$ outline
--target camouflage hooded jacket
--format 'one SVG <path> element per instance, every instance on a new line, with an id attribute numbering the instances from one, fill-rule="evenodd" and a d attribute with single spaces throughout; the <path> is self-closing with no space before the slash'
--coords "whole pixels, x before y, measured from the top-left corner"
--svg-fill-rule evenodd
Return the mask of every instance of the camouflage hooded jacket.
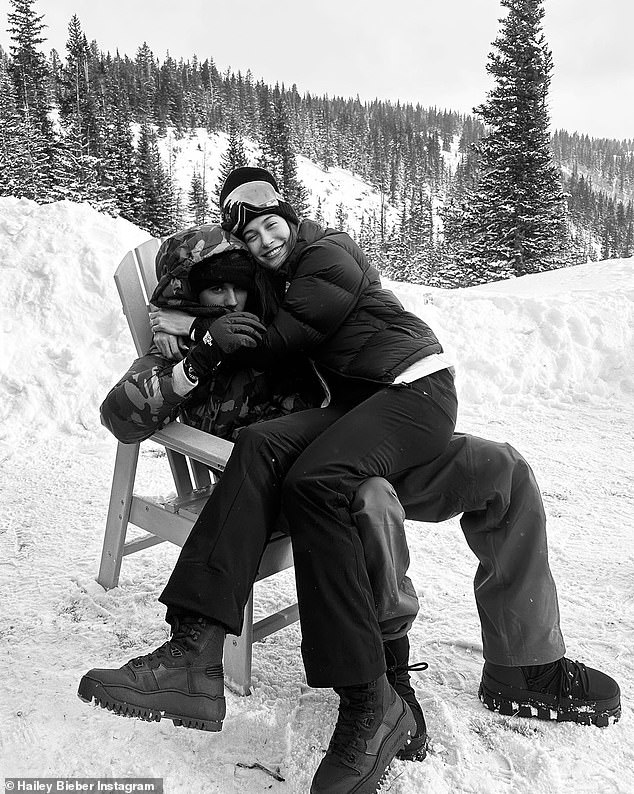
<path id="1" fill-rule="evenodd" d="M 135 443 L 150 437 L 153 433 L 178 417 L 188 424 L 232 441 L 241 428 L 256 421 L 278 417 L 317 404 L 317 397 L 312 383 L 301 393 L 287 379 L 272 371 L 266 373 L 240 365 L 229 358 L 220 364 L 211 380 L 202 382 L 186 395 L 176 393 L 172 373 L 176 362 L 165 358 L 153 344 L 147 354 L 136 360 L 107 395 L 100 409 L 102 423 L 123 443 Z M 157 254 L 156 265 L 158 284 L 150 300 L 155 306 L 178 309 L 194 315 L 220 316 L 225 310 L 198 304 L 189 287 L 188 275 L 194 264 L 233 249 L 246 249 L 241 242 L 226 235 L 219 226 L 206 224 L 176 234 L 164 241 Z M 250 296 L 249 310 L 261 314 L 274 292 L 261 278 L 256 280 L 256 296 Z"/>

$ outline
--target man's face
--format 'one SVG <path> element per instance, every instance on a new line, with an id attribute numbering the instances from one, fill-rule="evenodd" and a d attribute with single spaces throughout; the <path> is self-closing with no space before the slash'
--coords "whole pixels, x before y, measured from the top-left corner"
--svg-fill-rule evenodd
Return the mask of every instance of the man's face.
<path id="1" fill-rule="evenodd" d="M 266 269 L 275 271 L 282 265 L 290 253 L 290 242 L 291 232 L 290 227 L 286 220 L 277 214 L 267 214 L 255 218 L 248 223 L 244 230 L 242 237 L 252 255 L 258 264 Z"/>
<path id="2" fill-rule="evenodd" d="M 234 311 L 242 312 L 245 308 L 248 295 L 247 290 L 242 287 L 238 287 L 230 282 L 226 282 L 208 288 L 202 291 L 199 296 L 199 301 L 201 305 L 213 307 L 222 307 Z"/>

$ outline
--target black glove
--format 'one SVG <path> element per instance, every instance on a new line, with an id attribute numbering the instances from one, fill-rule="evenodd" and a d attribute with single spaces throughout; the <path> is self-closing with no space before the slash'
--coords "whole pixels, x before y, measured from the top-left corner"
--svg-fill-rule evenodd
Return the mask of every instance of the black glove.
<path id="1" fill-rule="evenodd" d="M 190 331 L 190 337 L 193 342 L 197 343 L 201 341 L 207 331 L 209 331 L 214 322 L 218 319 L 204 316 L 197 316 L 191 326 Z"/>
<path id="2" fill-rule="evenodd" d="M 255 315 L 247 312 L 232 312 L 215 320 L 208 328 L 208 332 L 222 353 L 231 354 L 244 347 L 256 347 L 262 336 L 266 332 L 266 328 Z"/>
<path id="3" fill-rule="evenodd" d="M 183 364 L 185 373 L 192 382 L 200 378 L 206 378 L 211 376 L 225 354 L 231 354 L 243 348 L 255 347 L 266 329 L 256 316 L 249 313 L 234 312 L 216 319 L 210 325 L 207 321 L 198 324 L 198 334 L 208 325 L 202 337 L 189 352 L 185 358 Z"/>
<path id="4" fill-rule="evenodd" d="M 185 374 L 192 382 L 196 383 L 198 379 L 210 377 L 216 368 L 221 363 L 222 356 L 221 352 L 209 333 L 207 332 L 201 341 L 192 347 L 187 354 L 183 361 L 183 366 Z"/>

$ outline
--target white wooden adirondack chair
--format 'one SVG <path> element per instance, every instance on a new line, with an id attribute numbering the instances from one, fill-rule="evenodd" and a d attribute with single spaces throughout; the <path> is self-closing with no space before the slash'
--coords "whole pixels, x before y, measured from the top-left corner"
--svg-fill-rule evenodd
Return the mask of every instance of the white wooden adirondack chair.
<path id="1" fill-rule="evenodd" d="M 134 494 L 134 487 L 140 444 L 118 444 L 100 567 L 97 581 L 106 589 L 117 586 L 123 557 L 165 541 L 183 545 L 217 478 L 221 476 L 233 447 L 232 443 L 178 422 L 174 422 L 152 435 L 152 441 L 164 446 L 174 479 L 177 498 L 163 504 Z M 114 277 L 138 355 L 143 355 L 150 346 L 152 335 L 148 314 L 148 299 L 157 283 L 154 261 L 161 240 L 151 239 L 123 257 Z M 245 610 L 243 634 L 239 637 L 228 635 L 224 652 L 225 682 L 229 688 L 241 695 L 250 694 L 252 643 L 298 620 L 297 603 L 253 623 L 253 592 Z M 266 578 L 293 565 L 290 538 L 275 532 L 263 555 L 257 579 Z M 147 531 L 144 536 L 125 542 L 129 523 Z"/>

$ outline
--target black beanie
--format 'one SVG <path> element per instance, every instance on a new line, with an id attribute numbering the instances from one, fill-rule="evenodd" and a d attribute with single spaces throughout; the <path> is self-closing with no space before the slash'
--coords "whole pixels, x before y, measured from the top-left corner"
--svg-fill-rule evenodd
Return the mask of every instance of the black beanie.
<path id="1" fill-rule="evenodd" d="M 287 221 L 295 225 L 299 225 L 299 219 L 293 207 L 280 196 L 278 184 L 272 174 L 265 169 L 257 167 L 238 167 L 229 174 L 221 190 L 219 200 L 222 218 L 222 228 L 240 238 L 245 227 L 252 219 L 261 215 L 274 214 L 281 216 Z M 237 188 L 251 182 L 264 182 L 270 184 L 278 195 L 277 205 L 258 208 L 250 206 L 244 206 L 238 221 L 234 215 L 225 205 L 226 198 Z"/>
<path id="2" fill-rule="evenodd" d="M 219 200 L 221 209 L 227 196 L 235 189 L 241 185 L 246 183 L 255 181 L 266 182 L 272 185 L 276 192 L 280 192 L 277 182 L 271 173 L 265 169 L 258 167 L 238 167 L 231 172 L 227 177 L 221 190 Z"/>
<path id="3" fill-rule="evenodd" d="M 225 283 L 230 283 L 238 287 L 251 291 L 255 289 L 255 265 L 245 251 L 233 250 L 210 257 L 202 260 L 191 268 L 188 279 L 193 294 L 197 296 L 207 288 Z"/>

